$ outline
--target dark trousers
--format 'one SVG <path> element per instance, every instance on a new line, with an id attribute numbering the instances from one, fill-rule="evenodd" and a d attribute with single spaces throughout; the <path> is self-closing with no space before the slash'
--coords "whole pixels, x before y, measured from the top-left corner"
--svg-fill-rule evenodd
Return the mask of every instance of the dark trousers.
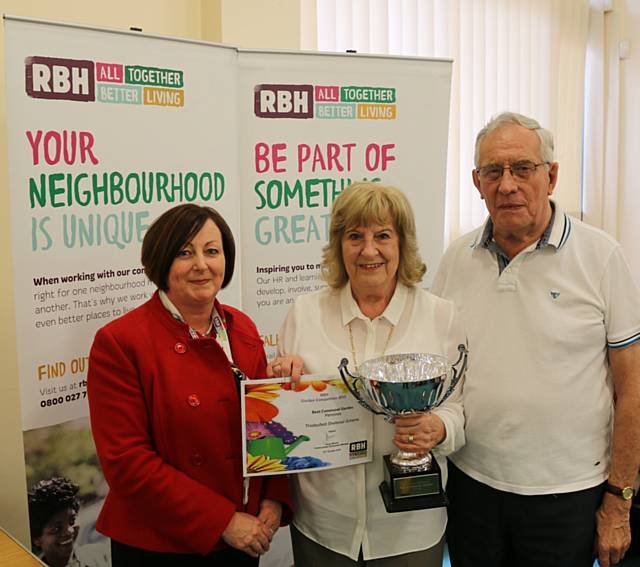
<path id="1" fill-rule="evenodd" d="M 176 554 L 150 551 L 126 545 L 111 539 L 112 567 L 257 567 L 260 559 L 255 559 L 241 551 L 233 549 L 212 552 L 205 556 L 194 554 Z"/>
<path id="2" fill-rule="evenodd" d="M 569 493 L 527 496 L 497 490 L 471 478 L 449 462 L 449 473 L 447 492 L 450 501 L 447 539 L 452 567 L 592 567 L 594 562 L 595 514 L 601 502 L 604 490 L 604 483 L 594 488 Z"/>

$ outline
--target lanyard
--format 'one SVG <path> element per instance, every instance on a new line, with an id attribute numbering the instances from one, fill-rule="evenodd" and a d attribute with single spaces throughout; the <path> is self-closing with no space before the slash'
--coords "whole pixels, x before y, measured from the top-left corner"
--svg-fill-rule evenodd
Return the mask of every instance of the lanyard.
<path id="1" fill-rule="evenodd" d="M 234 364 L 233 357 L 232 355 L 229 338 L 224 320 L 222 318 L 214 306 L 211 316 L 211 324 L 209 329 L 205 336 L 209 334 L 212 327 L 215 331 L 215 338 L 219 345 L 223 350 L 233 368 Z M 196 330 L 189 326 L 189 334 L 192 339 L 198 339 L 202 337 Z"/>
<path id="2" fill-rule="evenodd" d="M 227 356 L 229 362 L 233 365 L 233 358 L 230 346 L 230 343 L 225 323 L 214 307 L 212 314 L 212 323 L 216 333 L 216 339 Z"/>

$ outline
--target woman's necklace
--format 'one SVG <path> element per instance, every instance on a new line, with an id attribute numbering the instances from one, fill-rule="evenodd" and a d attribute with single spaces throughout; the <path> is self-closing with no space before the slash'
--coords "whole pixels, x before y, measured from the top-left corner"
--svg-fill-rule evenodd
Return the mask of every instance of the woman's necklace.
<path id="1" fill-rule="evenodd" d="M 352 331 L 351 322 L 347 324 L 348 329 L 351 351 L 355 368 L 357 369 L 359 365 L 358 365 L 353 335 Z M 380 356 L 384 356 L 388 347 L 396 326 L 392 324 L 389 331 L 384 347 Z"/>

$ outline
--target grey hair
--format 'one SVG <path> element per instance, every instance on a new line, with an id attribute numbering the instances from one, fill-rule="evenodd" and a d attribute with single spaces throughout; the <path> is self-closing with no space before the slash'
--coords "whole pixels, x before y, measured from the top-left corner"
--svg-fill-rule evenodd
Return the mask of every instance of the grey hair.
<path id="1" fill-rule="evenodd" d="M 515 124 L 536 132 L 540 140 L 540 147 L 541 157 L 544 162 L 552 163 L 554 160 L 554 145 L 553 136 L 550 131 L 542 127 L 536 120 L 520 114 L 512 112 L 503 112 L 493 117 L 479 132 L 476 138 L 474 156 L 474 164 L 477 169 L 480 165 L 479 161 L 480 155 L 480 145 L 485 136 L 494 131 L 507 124 Z"/>

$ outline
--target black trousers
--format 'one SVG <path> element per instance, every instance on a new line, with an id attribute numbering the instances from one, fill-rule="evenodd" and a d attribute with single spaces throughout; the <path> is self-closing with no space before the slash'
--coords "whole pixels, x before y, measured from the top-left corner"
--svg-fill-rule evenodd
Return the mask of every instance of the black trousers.
<path id="1" fill-rule="evenodd" d="M 450 501 L 447 537 L 452 567 L 592 567 L 594 562 L 595 514 L 601 502 L 604 490 L 604 483 L 594 488 L 568 493 L 530 496 L 524 496 L 494 489 L 469 477 L 449 461 L 449 473 L 447 492 Z"/>
<path id="2" fill-rule="evenodd" d="M 205 556 L 194 554 L 176 554 L 150 551 L 126 545 L 111 539 L 112 567 L 257 567 L 260 559 L 255 559 L 241 551 L 233 549 L 212 552 Z"/>

